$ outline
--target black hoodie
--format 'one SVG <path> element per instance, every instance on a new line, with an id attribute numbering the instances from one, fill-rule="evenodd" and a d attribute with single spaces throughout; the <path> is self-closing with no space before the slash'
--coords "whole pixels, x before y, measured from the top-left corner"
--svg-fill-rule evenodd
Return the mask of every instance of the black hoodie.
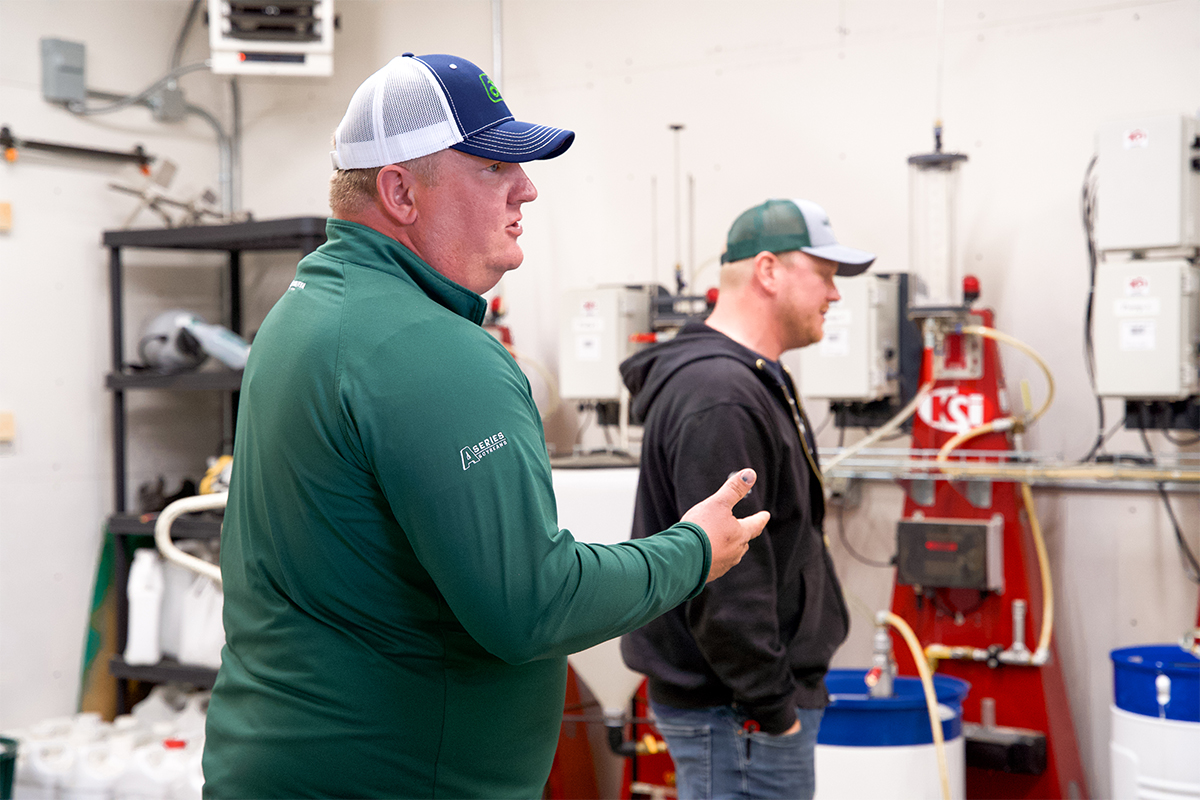
<path id="1" fill-rule="evenodd" d="M 633 395 L 632 416 L 645 425 L 632 537 L 642 538 L 669 527 L 696 503 L 714 493 L 732 472 L 751 466 L 759 476 L 753 490 L 733 510 L 741 518 L 766 508 L 772 516 L 762 535 L 753 541 L 741 562 L 695 597 L 623 638 L 620 648 L 628 667 L 649 676 L 650 698 L 677 709 L 732 705 L 770 734 L 784 733 L 795 721 L 794 707 L 823 708 L 829 700 L 823 681 L 832 655 L 848 634 L 850 620 L 822 531 L 824 503 L 813 437 L 788 375 L 751 350 L 704 324 L 686 325 L 675 338 L 634 355 L 621 365 L 622 378 Z"/>

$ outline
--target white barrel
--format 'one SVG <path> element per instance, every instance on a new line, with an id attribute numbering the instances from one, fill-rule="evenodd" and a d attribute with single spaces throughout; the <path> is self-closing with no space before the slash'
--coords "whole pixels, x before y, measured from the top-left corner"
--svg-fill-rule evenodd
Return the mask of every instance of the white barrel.
<path id="1" fill-rule="evenodd" d="M 1114 668 L 1114 703 L 1111 707 L 1110 765 L 1111 771 L 1111 796 L 1116 800 L 1200 800 L 1200 659 L 1177 645 L 1145 645 L 1114 650 L 1111 655 Z"/>
<path id="2" fill-rule="evenodd" d="M 866 670 L 830 670 L 825 679 L 832 700 L 824 713 L 815 750 L 816 800 L 942 800 L 942 781 L 922 683 L 915 677 L 896 677 L 893 698 L 871 698 L 865 680 Z M 934 675 L 934 688 L 938 702 L 952 800 L 965 798 L 965 742 L 962 732 L 962 702 L 970 688 L 967 682 L 945 675 Z"/>

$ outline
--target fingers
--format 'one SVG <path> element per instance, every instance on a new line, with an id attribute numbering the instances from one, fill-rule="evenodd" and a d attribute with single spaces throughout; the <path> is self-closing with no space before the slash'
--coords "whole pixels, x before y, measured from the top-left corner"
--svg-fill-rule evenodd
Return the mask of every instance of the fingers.
<path id="1" fill-rule="evenodd" d="M 747 546 L 749 540 L 758 537 L 764 529 L 770 518 L 770 511 L 763 510 L 740 520 L 743 531 L 748 531 Z"/>
<path id="2" fill-rule="evenodd" d="M 731 509 L 750 492 L 757 479 L 756 472 L 752 469 L 746 468 L 732 474 L 712 497 Z"/>

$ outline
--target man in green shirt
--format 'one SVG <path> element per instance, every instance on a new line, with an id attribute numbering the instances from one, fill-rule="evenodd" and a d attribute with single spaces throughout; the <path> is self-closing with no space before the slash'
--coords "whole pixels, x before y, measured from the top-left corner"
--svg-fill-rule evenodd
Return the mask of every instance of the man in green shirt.
<path id="1" fill-rule="evenodd" d="M 222 539 L 226 645 L 210 705 L 204 761 L 205 797 L 538 797 L 549 772 L 561 720 L 568 654 L 632 630 L 694 595 L 738 561 L 766 523 L 765 511 L 739 521 L 730 510 L 753 486 L 754 471 L 744 469 L 659 536 L 613 546 L 584 545 L 559 528 L 541 422 L 524 375 L 501 344 L 481 328 L 485 292 L 520 262 L 521 206 L 538 194 L 519 163 L 559 155 L 572 143 L 572 132 L 515 121 L 488 76 L 464 58 L 405 55 L 392 61 L 358 88 L 336 133 L 327 242 L 300 262 L 294 282 L 258 330 L 243 379 L 231 486 Z"/>

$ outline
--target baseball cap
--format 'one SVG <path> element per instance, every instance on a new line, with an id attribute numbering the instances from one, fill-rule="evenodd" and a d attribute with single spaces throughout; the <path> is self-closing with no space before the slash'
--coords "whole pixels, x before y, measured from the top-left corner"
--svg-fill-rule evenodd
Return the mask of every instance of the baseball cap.
<path id="1" fill-rule="evenodd" d="M 485 72 L 466 59 L 442 54 L 418 56 L 406 52 L 366 79 L 355 92 L 334 136 L 333 164 L 336 169 L 371 168 L 413 159 L 449 148 L 477 156 L 505 162 L 522 162 L 559 156 L 573 143 L 574 132 L 515 120 L 499 92 Z"/>
<path id="2" fill-rule="evenodd" d="M 799 199 L 771 199 L 744 212 L 734 221 L 727 238 L 727 249 L 720 259 L 722 264 L 753 257 L 763 251 L 775 253 L 797 250 L 838 263 L 837 275 L 845 277 L 857 275 L 865 271 L 875 259 L 876 255 L 839 244 L 834 236 L 827 213 L 816 203 Z"/>

